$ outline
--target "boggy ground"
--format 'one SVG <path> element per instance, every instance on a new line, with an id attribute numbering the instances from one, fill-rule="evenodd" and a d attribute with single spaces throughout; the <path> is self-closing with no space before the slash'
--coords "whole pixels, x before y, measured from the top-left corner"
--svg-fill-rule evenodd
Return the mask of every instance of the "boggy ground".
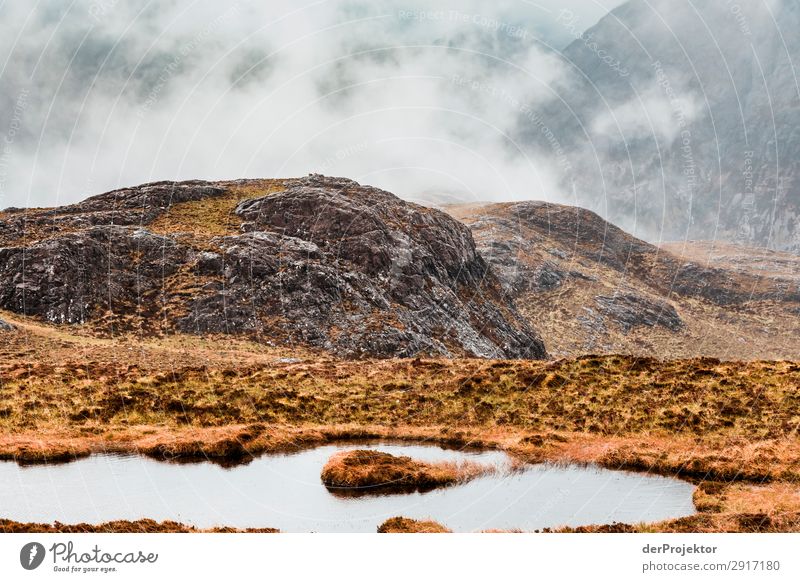
<path id="1" fill-rule="evenodd" d="M 341 361 L 316 353 L 252 344 L 242 340 L 186 337 L 100 339 L 38 324 L 2 313 L 17 330 L 0 334 L 0 457 L 25 462 L 66 460 L 100 451 L 138 452 L 166 459 L 208 458 L 222 463 L 243 462 L 261 452 L 296 449 L 341 439 L 397 438 L 460 446 L 500 447 L 524 462 L 559 461 L 596 463 L 607 468 L 641 470 L 683 477 L 697 483 L 697 516 L 660 524 L 621 526 L 650 531 L 800 531 L 800 365 L 793 362 L 721 362 L 713 359 L 663 360 L 622 356 L 588 356 L 551 362 L 429 359 Z"/>

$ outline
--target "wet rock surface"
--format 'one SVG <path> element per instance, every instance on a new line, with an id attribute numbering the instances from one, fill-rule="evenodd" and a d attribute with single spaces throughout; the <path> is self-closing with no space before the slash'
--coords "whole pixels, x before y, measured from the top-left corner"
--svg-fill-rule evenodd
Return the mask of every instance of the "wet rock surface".
<path id="1" fill-rule="evenodd" d="M 245 221 L 242 227 L 247 233 L 220 239 L 221 261 L 201 261 L 200 271 L 227 281 L 226 295 L 214 294 L 195 300 L 191 317 L 182 321 L 182 327 L 214 332 L 234 318 L 249 328 L 272 324 L 260 317 L 258 311 L 276 318 L 292 339 L 348 356 L 409 356 L 421 353 L 491 357 L 541 357 L 545 354 L 542 342 L 504 297 L 495 276 L 477 252 L 468 229 L 445 214 L 403 202 L 390 193 L 346 180 L 314 176 L 296 183 L 285 191 L 242 202 L 234 211 Z"/>
<path id="2" fill-rule="evenodd" d="M 618 325 L 624 330 L 628 331 L 636 327 L 662 327 L 672 331 L 679 331 L 684 325 L 674 306 L 664 301 L 657 301 L 633 292 L 624 292 L 608 296 L 599 296 L 595 298 L 599 311 Z"/>
<path id="3" fill-rule="evenodd" d="M 109 311 L 146 315 L 158 313 L 158 296 L 164 292 L 163 279 L 174 273 L 189 254 L 188 250 L 168 237 L 158 236 L 140 228 L 124 226 L 95 226 L 84 230 L 37 242 L 27 247 L 0 248 L 0 306 L 18 313 L 39 316 L 53 323 L 84 323 Z"/>
<path id="4" fill-rule="evenodd" d="M 344 179 L 314 176 L 289 182 L 283 191 L 240 200 L 231 215 L 241 224 L 240 232 L 196 241 L 184 233 L 157 234 L 146 227 L 173 204 L 226 196 L 226 183 L 159 183 L 102 194 L 73 206 L 31 213 L 5 213 L 0 221 L 7 236 L 22 238 L 0 248 L 0 308 L 65 324 L 93 322 L 108 316 L 137 319 L 139 327 L 193 332 L 246 333 L 268 342 L 317 347 L 346 357 L 435 355 L 510 358 L 544 358 L 544 342 L 517 312 L 496 277 L 476 249 L 469 229 L 442 212 L 406 203 L 387 192 Z M 39 230 L 39 240 L 24 240 L 24 225 L 55 219 L 69 223 L 69 229 Z"/>

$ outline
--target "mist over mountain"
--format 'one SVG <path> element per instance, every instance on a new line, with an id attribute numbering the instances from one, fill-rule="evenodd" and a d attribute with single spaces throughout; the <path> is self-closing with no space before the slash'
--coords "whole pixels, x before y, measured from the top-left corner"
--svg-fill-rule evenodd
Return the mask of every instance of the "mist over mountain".
<path id="1" fill-rule="evenodd" d="M 430 2 L 420 0 L 242 1 L 231 3 L 179 0 L 141 5 L 111 0 L 44 1 L 33 4 L 3 3 L 0 17 L 11 33 L 0 37 L 0 140 L 7 137 L 0 165 L 0 206 L 52 206 L 76 201 L 101 191 L 162 179 L 201 179 L 302 175 L 315 172 L 350 176 L 410 197 L 427 190 L 453 190 L 501 199 L 556 196 L 557 178 L 546 159 L 532 159 L 510 138 L 517 125 L 517 108 L 483 88 L 501 89 L 520 103 L 529 98 L 538 103 L 557 95 L 564 69 L 553 50 L 565 45 L 573 33 L 556 20 L 562 6 L 581 11 L 588 27 L 620 0 L 593 3 L 505 0 L 487 5 L 479 0 Z"/>
<path id="2" fill-rule="evenodd" d="M 797 179 L 800 150 L 800 95 L 795 64 L 800 56 L 800 6 L 793 0 L 743 2 L 702 0 L 632 0 L 611 12 L 567 47 L 563 55 L 572 67 L 570 88 L 548 104 L 541 116 L 556 135 L 565 153 L 564 188 L 575 193 L 573 202 L 595 210 L 627 230 L 651 240 L 711 239 L 720 238 L 785 250 L 800 250 L 800 184 Z M 553 148 L 536 128 L 526 128 L 525 134 L 549 154 Z M 559 17 L 568 25 L 574 17 L 567 11 Z"/>
<path id="3" fill-rule="evenodd" d="M 0 38 L 0 206 L 53 206 L 77 201 L 96 192 L 157 180 L 300 176 L 315 172 L 348 176 L 421 202 L 542 200 L 583 206 L 648 241 L 719 238 L 783 250 L 798 251 L 798 84 L 795 63 L 800 9 L 796 0 L 674 0 L 528 2 L 505 0 L 495 3 L 350 0 L 222 4 L 179 0 L 144 7 L 110 0 L 80 0 L 68 5 L 49 0 L 35 4 L 7 3 L 0 7 L 0 16 L 14 33 Z"/>

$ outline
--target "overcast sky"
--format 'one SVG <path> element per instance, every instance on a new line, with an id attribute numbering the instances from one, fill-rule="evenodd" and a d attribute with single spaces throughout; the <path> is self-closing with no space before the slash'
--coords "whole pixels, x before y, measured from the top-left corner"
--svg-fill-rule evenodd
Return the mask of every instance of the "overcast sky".
<path id="1" fill-rule="evenodd" d="M 543 102 L 566 89 L 563 68 L 554 54 L 620 2 L 603 0 L 522 0 L 435 2 L 416 0 L 287 0 L 223 2 L 178 0 L 142 3 L 117 0 L 46 0 L 0 4 L 0 207 L 60 205 L 121 186 L 166 179 L 298 176 L 313 172 L 347 176 L 413 198 L 421 192 L 463 192 L 480 199 L 558 198 L 555 182 L 547 166 L 529 158 L 512 137 L 523 104 Z"/>

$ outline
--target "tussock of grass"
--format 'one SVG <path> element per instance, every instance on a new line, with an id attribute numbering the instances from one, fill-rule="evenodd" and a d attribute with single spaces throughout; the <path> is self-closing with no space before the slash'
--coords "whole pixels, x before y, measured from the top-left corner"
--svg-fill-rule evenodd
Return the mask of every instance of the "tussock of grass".
<path id="1" fill-rule="evenodd" d="M 493 467 L 465 461 L 428 463 L 416 460 L 406 456 L 396 456 L 383 452 L 371 450 L 354 450 L 341 452 L 332 456 L 323 468 L 321 478 L 326 486 L 339 492 L 356 493 L 376 493 L 388 490 L 429 490 L 434 488 L 462 483 L 492 471 Z"/>
<path id="2" fill-rule="evenodd" d="M 800 532 L 800 513 L 785 513 L 772 515 L 763 513 L 710 514 L 701 512 L 695 515 L 668 521 L 651 524 L 624 524 L 616 523 L 612 524 L 557 528 L 553 529 L 547 528 L 542 531 L 549 533 L 795 533 Z"/>
<path id="3" fill-rule="evenodd" d="M 394 517 L 387 520 L 377 528 L 377 533 L 451 533 L 451 530 L 440 524 L 434 521 L 428 520 L 418 520 L 402 517 Z"/>

